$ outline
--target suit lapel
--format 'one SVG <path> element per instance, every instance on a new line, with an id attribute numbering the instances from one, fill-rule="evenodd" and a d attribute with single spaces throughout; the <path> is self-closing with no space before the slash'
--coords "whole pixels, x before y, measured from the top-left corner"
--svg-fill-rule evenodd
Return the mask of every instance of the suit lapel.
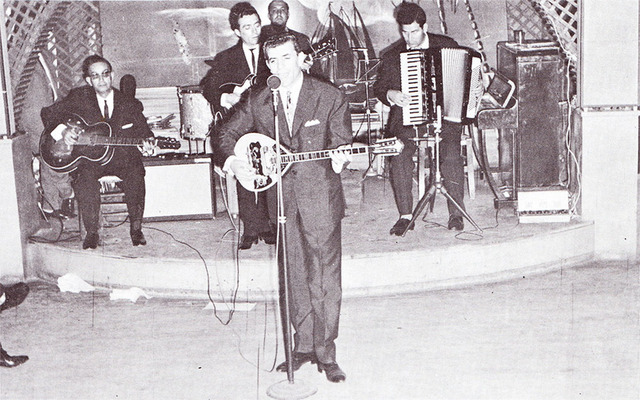
<path id="1" fill-rule="evenodd" d="M 249 75 L 251 70 L 249 65 L 244 54 L 241 41 L 239 41 L 236 46 L 235 56 L 236 58 L 236 66 L 243 66 L 240 68 L 243 81 L 235 83 L 243 83 L 244 79 Z M 231 64 L 228 68 L 234 68 Z"/>
<path id="2" fill-rule="evenodd" d="M 297 135 L 304 121 L 308 120 L 308 116 L 313 115 L 313 111 L 315 94 L 313 90 L 313 84 L 312 80 L 308 79 L 306 75 L 303 75 L 303 82 L 296 106 L 292 127 L 292 136 Z"/>

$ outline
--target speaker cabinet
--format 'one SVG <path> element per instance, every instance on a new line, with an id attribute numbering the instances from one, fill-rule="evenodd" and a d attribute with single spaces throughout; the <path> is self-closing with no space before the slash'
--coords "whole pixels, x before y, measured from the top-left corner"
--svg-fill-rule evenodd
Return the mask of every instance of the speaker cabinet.
<path id="1" fill-rule="evenodd" d="M 560 55 L 560 49 L 552 43 L 544 42 L 526 42 L 522 44 L 507 42 L 499 42 L 497 48 L 499 72 L 515 83 L 517 88 L 517 131 L 515 137 L 514 159 L 515 163 L 515 183 L 517 188 L 563 187 L 565 151 L 563 144 L 563 103 L 566 99 L 563 94 L 564 80 L 564 65 Z"/>
<path id="2" fill-rule="evenodd" d="M 155 221 L 182 220 L 191 219 L 209 219 L 214 218 L 216 209 L 215 192 L 215 181 L 213 177 L 213 167 L 210 155 L 185 155 L 178 158 L 148 158 L 144 160 L 145 170 L 146 194 L 144 220 L 148 222 Z"/>

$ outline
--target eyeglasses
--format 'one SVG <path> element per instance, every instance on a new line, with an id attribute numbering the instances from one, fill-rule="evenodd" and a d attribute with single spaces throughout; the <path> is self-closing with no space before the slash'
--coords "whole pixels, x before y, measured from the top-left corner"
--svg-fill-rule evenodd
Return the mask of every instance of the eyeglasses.
<path id="1" fill-rule="evenodd" d="M 108 71 L 105 71 L 100 74 L 92 74 L 89 76 L 91 80 L 98 80 L 101 78 L 105 79 L 105 80 L 110 76 L 112 71 L 106 70 Z"/>

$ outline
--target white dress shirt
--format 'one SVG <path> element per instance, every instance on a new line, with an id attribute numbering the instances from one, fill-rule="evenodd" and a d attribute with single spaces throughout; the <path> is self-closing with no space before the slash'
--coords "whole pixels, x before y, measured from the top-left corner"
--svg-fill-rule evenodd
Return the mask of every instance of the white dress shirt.
<path id="1" fill-rule="evenodd" d="M 114 92 L 112 89 L 107 96 L 106 98 L 102 97 L 97 93 L 96 92 L 96 96 L 100 110 L 101 113 L 105 119 L 109 119 L 113 114 L 114 106 Z M 110 115 L 106 116 L 104 114 L 104 108 L 105 100 L 106 100 L 109 112 Z"/>

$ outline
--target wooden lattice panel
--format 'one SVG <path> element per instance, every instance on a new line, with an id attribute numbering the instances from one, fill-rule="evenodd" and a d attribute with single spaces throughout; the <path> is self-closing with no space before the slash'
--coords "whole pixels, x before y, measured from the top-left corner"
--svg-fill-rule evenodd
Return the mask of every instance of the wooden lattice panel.
<path id="1" fill-rule="evenodd" d="M 98 2 L 78 1 L 52 2 L 20 0 L 5 3 L 5 25 L 7 32 L 7 40 L 14 111 L 14 116 L 18 125 L 20 120 L 22 105 L 38 60 L 38 54 L 45 49 L 51 57 L 51 72 L 60 93 L 64 94 L 71 88 L 83 82 L 80 70 L 83 59 L 89 55 L 102 53 L 102 43 Z"/>
<path id="2" fill-rule="evenodd" d="M 575 63 L 577 61 L 578 47 L 577 43 L 578 29 L 578 0 L 538 0 L 537 3 L 539 8 L 544 15 L 544 19 L 548 26 L 547 29 L 553 33 L 555 40 L 559 42 L 567 58 Z"/>
<path id="3" fill-rule="evenodd" d="M 507 0 L 506 4 L 508 31 L 509 38 L 513 41 L 513 31 L 519 30 L 524 32 L 527 39 L 551 40 L 552 36 L 546 30 L 544 22 L 533 4 L 528 0 Z"/>

